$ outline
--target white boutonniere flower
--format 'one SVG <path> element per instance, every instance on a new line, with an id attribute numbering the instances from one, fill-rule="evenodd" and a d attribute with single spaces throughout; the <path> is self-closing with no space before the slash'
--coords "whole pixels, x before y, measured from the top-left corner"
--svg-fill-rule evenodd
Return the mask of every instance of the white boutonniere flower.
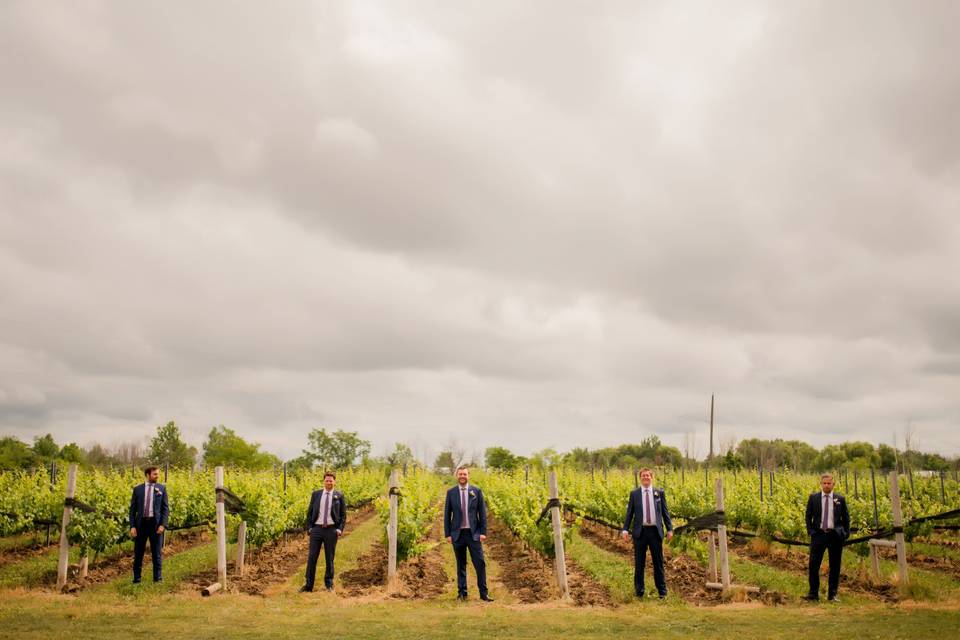
<path id="1" fill-rule="evenodd" d="M 155 487 L 154 489 L 155 495 L 161 495 L 161 493 L 160 489 Z"/>
<path id="2" fill-rule="evenodd" d="M 476 493 L 472 490 L 471 489 L 469 493 L 471 497 L 476 497 Z"/>
<path id="3" fill-rule="evenodd" d="M 835 505 L 839 505 L 839 499 L 835 498 L 834 497 L 833 501 Z"/>
<path id="4" fill-rule="evenodd" d="M 656 499 L 659 499 L 660 497 L 659 493 L 658 491 L 654 491 L 653 494 Z"/>

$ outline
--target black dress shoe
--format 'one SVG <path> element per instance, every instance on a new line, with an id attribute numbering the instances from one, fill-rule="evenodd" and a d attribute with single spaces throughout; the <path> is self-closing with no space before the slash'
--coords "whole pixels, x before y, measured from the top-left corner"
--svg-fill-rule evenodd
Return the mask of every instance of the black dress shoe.
<path id="1" fill-rule="evenodd" d="M 332 592 L 334 589 L 333 585 L 326 585 L 325 588 L 328 591 Z"/>
<path id="2" fill-rule="evenodd" d="M 487 602 L 492 602 L 495 600 L 488 595 L 489 594 L 485 594 L 480 596 L 480 599 Z"/>
<path id="3" fill-rule="evenodd" d="M 304 585 L 300 587 L 299 592 L 303 593 L 304 592 L 313 592 L 313 589 Z"/>
<path id="4" fill-rule="evenodd" d="M 667 595 L 666 593 L 660 593 L 662 594 L 658 594 L 659 599 L 663 600 L 664 599 L 668 596 Z"/>
<path id="5" fill-rule="evenodd" d="M 819 596 L 816 594 L 808 594 L 802 598 L 806 600 L 813 602 L 819 601 Z"/>
<path id="6" fill-rule="evenodd" d="M 466 601 L 467 599 L 467 595 L 465 594 L 458 594 L 457 599 L 457 600 L 462 601 Z"/>
<path id="7" fill-rule="evenodd" d="M 828 596 L 828 601 L 835 602 L 839 602 L 839 599 L 836 593 Z"/>
<path id="8" fill-rule="evenodd" d="M 646 595 L 642 592 L 635 594 L 636 598 L 644 598 L 645 596 Z"/>

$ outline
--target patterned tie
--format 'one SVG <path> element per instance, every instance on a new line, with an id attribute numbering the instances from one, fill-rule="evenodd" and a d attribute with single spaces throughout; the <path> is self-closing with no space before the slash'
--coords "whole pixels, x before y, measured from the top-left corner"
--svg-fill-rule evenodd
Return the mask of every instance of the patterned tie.
<path id="1" fill-rule="evenodd" d="M 329 492 L 324 492 L 321 503 L 322 519 L 322 524 L 325 526 L 329 524 L 328 519 L 329 496 Z"/>
<path id="2" fill-rule="evenodd" d="M 822 521 L 822 529 L 825 531 L 829 529 L 828 523 L 829 507 L 829 494 L 824 494 L 823 498 Z"/>
<path id="3" fill-rule="evenodd" d="M 460 490 L 461 496 L 461 503 L 462 517 L 461 528 L 469 528 L 468 512 L 467 499 L 467 492 L 466 487 Z"/>
<path id="4" fill-rule="evenodd" d="M 645 524 L 652 525 L 654 524 L 653 517 L 653 511 L 651 502 L 650 497 L 650 490 L 645 488 L 644 493 L 646 501 L 645 510 Z"/>

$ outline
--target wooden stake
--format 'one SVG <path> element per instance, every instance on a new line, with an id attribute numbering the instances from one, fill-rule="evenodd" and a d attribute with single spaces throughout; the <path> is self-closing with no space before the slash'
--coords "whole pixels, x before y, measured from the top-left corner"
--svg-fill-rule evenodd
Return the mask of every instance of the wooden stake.
<path id="1" fill-rule="evenodd" d="M 397 571 L 397 537 L 398 515 L 398 497 L 395 492 L 399 485 L 398 476 L 398 471 L 395 469 L 391 471 L 389 483 L 390 494 L 389 497 L 389 506 L 390 508 L 388 530 L 388 583 L 393 583 L 396 577 Z"/>
<path id="2" fill-rule="evenodd" d="M 66 585 L 69 556 L 69 544 L 67 536 L 67 530 L 72 516 L 73 508 L 65 506 L 63 511 L 61 528 L 59 558 L 58 559 L 58 570 L 57 589 L 60 590 Z M 77 464 L 71 464 L 68 468 L 68 476 L 65 497 L 72 500 L 75 496 L 77 469 Z"/>
<path id="3" fill-rule="evenodd" d="M 225 505 L 224 505 L 222 493 L 217 491 L 216 512 L 217 546 L 217 563 L 219 584 L 221 588 L 226 588 L 227 580 L 226 539 Z M 224 489 L 224 468 L 218 465 L 215 469 L 215 479 L 216 489 Z"/>
<path id="4" fill-rule="evenodd" d="M 88 578 L 89 561 L 89 557 L 86 553 L 82 558 L 80 564 L 80 577 L 84 578 Z"/>
<path id="5" fill-rule="evenodd" d="M 209 596 L 216 592 L 221 590 L 222 586 L 220 583 L 214 583 L 206 587 L 201 590 L 201 594 L 204 596 Z"/>
<path id="6" fill-rule="evenodd" d="M 890 487 L 893 524 L 894 528 L 902 528 L 902 514 L 899 487 L 899 479 L 897 471 L 895 470 L 890 473 Z M 895 537 L 900 584 L 905 585 L 908 579 L 906 558 L 905 551 L 905 539 L 904 534 L 901 530 L 900 532 L 895 533 Z"/>
<path id="7" fill-rule="evenodd" d="M 879 521 L 877 500 L 876 489 L 876 482 L 875 469 L 871 466 L 871 472 L 872 494 L 873 499 L 874 513 L 875 529 L 879 528 Z"/>
<path id="8" fill-rule="evenodd" d="M 555 555 L 555 569 L 558 585 L 563 599 L 568 599 L 569 595 L 566 572 L 565 558 L 561 516 L 559 506 L 551 507 L 551 518 L 554 537 Z M 557 476 L 555 471 L 551 471 L 549 477 L 550 499 L 559 499 Z"/>
<path id="9" fill-rule="evenodd" d="M 719 542 L 719 557 L 720 563 L 721 583 L 725 589 L 731 585 L 730 578 L 727 543 L 726 528 L 725 524 L 719 524 L 717 528 L 717 534 Z M 718 477 L 715 484 L 716 506 L 717 511 L 724 512 L 724 500 L 723 481 L 722 477 Z"/>
<path id="10" fill-rule="evenodd" d="M 713 531 L 708 531 L 709 558 L 708 573 L 707 577 L 709 582 L 717 583 L 719 580 L 717 563 L 716 536 Z"/>
<path id="11" fill-rule="evenodd" d="M 247 524 L 245 521 L 241 521 L 238 528 L 237 560 L 236 560 L 237 576 L 242 577 L 244 572 L 245 550 L 245 544 Z"/>

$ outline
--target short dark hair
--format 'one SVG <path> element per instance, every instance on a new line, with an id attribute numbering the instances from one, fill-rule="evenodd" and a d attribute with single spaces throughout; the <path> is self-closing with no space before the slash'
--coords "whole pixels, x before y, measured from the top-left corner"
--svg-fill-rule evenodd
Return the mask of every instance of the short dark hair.
<path id="1" fill-rule="evenodd" d="M 150 474 L 154 471 L 159 469 L 157 466 L 151 465 L 144 468 L 143 472 L 145 476 Z"/>
<path id="2" fill-rule="evenodd" d="M 331 477 L 335 479 L 336 479 L 336 474 L 332 471 L 326 471 L 324 474 L 324 479 L 327 477 Z"/>

